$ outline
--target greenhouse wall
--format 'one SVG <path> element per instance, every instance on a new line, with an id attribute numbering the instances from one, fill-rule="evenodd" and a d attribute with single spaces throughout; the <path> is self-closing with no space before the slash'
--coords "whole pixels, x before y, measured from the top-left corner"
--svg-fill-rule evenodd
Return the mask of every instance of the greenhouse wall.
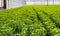
<path id="1" fill-rule="evenodd" d="M 0 9 L 4 8 L 3 7 L 3 0 L 0 0 Z"/>
<path id="2" fill-rule="evenodd" d="M 7 9 L 12 8 L 19 7 L 25 5 L 35 4 L 42 5 L 47 5 L 47 0 L 6 0 L 6 5 L 7 3 L 6 7 Z M 4 3 L 3 0 L 0 0 L 0 8 L 4 6 L 3 3 Z M 60 4 L 60 0 L 54 0 L 54 4 Z M 53 4 L 53 0 L 48 0 L 48 4 Z"/>
<path id="3" fill-rule="evenodd" d="M 22 0 L 7 0 L 7 4 L 6 2 L 7 6 L 7 10 L 9 8 L 19 7 L 25 5 L 25 2 Z"/>

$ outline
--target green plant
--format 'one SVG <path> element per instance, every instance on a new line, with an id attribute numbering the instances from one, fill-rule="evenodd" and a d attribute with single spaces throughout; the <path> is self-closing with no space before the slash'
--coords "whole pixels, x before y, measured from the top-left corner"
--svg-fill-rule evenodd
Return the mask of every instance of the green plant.
<path id="1" fill-rule="evenodd" d="M 42 6 L 34 5 L 28 5 L 30 6 L 25 6 L 17 8 L 11 9 L 0 11 L 0 36 L 60 36 L 60 5 L 56 5 L 52 6 L 54 5 L 45 6 L 41 5 Z"/>

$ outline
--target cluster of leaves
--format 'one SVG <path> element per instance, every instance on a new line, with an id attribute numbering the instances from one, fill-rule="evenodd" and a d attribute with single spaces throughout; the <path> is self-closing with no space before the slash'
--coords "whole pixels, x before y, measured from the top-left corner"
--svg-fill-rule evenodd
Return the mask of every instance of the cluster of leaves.
<path id="1" fill-rule="evenodd" d="M 59 6 L 46 6 L 48 7 L 44 6 L 45 7 L 40 6 L 39 9 L 36 5 L 34 8 L 34 9 L 38 14 L 41 21 L 45 27 L 47 31 L 48 36 L 60 36 L 60 11 L 58 10 L 60 10 Z M 54 10 L 54 11 L 53 12 L 53 10 Z"/>
<path id="2" fill-rule="evenodd" d="M 35 5 L 31 6 L 25 6 L 18 8 L 12 9 L 1 11 L 0 12 L 0 36 L 60 36 L 60 13 L 59 15 L 60 11 L 59 10 L 60 8 L 58 8 L 59 6 L 58 7 L 56 6 L 52 7 L 54 6 L 38 6 Z M 53 10 L 54 8 L 54 12 Z M 56 7 L 56 8 L 55 9 L 55 7 Z"/>

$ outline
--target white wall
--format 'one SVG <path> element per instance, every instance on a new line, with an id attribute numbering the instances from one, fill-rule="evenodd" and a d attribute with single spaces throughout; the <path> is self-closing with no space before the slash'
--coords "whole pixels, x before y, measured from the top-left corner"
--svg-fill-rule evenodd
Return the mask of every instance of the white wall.
<path id="1" fill-rule="evenodd" d="M 36 1 L 32 0 L 27 0 L 27 3 L 26 1 L 27 5 L 34 4 L 39 4 L 42 5 L 40 4 L 45 5 L 47 4 L 47 0 L 34 0 Z M 60 4 L 60 0 L 54 0 L 54 4 Z M 49 0 L 48 4 L 53 4 L 53 0 Z"/>
<path id="2" fill-rule="evenodd" d="M 7 0 L 7 9 L 10 8 L 19 7 L 25 4 L 23 0 Z"/>
<path id="3" fill-rule="evenodd" d="M 3 0 L 0 0 L 0 7 L 3 7 Z"/>
<path id="4" fill-rule="evenodd" d="M 29 5 L 32 4 L 39 4 L 39 5 L 43 4 L 43 5 L 47 4 L 47 1 L 46 0 L 5 0 L 7 1 L 6 5 L 7 4 L 6 8 L 7 6 L 7 10 L 9 8 L 19 7 L 26 4 Z M 0 7 L 3 7 L 3 0 L 0 0 Z M 60 0 L 55 0 L 54 4 L 55 3 L 56 4 L 60 4 Z M 53 4 L 53 0 L 49 0 L 49 4 Z M 26 1 L 26 3 L 24 2 Z M 1 6 L 1 4 L 2 4 L 2 5 Z"/>

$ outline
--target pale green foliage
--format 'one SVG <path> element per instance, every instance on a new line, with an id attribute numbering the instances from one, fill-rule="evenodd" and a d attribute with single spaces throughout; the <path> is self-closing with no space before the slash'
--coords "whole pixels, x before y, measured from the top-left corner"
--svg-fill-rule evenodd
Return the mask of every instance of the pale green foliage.
<path id="1" fill-rule="evenodd" d="M 13 9 L 6 10 L 0 11 L 0 36 L 60 36 L 60 5 L 58 6 L 59 5 L 51 6 L 53 5 L 47 6 L 42 6 L 32 5 L 34 6 L 30 5 L 32 6 L 25 6 Z"/>

